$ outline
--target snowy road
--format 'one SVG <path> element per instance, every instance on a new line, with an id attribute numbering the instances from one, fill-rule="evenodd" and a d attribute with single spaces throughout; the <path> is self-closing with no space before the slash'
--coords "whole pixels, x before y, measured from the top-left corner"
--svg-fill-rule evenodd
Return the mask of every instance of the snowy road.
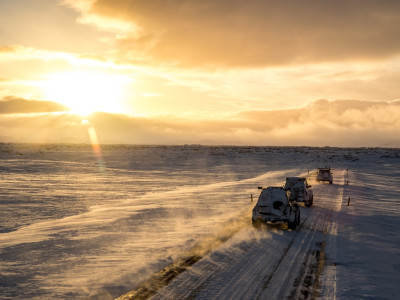
<path id="1" fill-rule="evenodd" d="M 343 200 L 343 194 L 344 180 L 346 171 L 335 169 L 334 184 L 318 184 L 310 180 L 313 185 L 314 197 L 314 204 L 311 208 L 301 207 L 301 225 L 294 231 L 288 230 L 286 225 L 271 225 L 258 230 L 253 229 L 249 223 L 229 240 L 216 250 L 211 252 L 152 295 L 151 299 L 278 299 L 297 299 L 309 296 L 314 298 L 320 296 L 321 287 L 319 278 L 324 268 L 324 252 L 327 233 L 333 233 L 336 227 L 332 218 L 334 212 L 340 210 Z M 330 269 L 329 276 L 324 278 L 324 285 L 325 296 L 333 299 L 335 291 L 335 278 L 334 269 Z M 119 299 L 134 299 L 144 296 L 141 288 L 125 294 Z"/>

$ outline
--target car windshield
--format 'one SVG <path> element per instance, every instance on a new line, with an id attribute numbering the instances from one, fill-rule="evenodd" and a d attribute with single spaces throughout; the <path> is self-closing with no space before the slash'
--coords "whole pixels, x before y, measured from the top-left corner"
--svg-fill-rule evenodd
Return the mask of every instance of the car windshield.
<path id="1" fill-rule="evenodd" d="M 305 182 L 305 179 L 293 177 L 294 178 L 290 177 L 289 179 L 289 176 L 286 180 L 286 182 L 284 188 L 287 189 L 292 188 L 290 187 L 296 186 L 300 184 L 301 185 L 303 185 L 303 182 Z"/>

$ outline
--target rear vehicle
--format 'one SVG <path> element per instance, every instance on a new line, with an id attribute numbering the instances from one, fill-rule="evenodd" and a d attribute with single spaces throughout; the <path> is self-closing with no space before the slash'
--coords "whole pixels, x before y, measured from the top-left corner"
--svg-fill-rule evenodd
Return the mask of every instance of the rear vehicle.
<path id="1" fill-rule="evenodd" d="M 281 187 L 270 187 L 262 189 L 262 190 L 258 200 L 252 212 L 252 223 L 255 228 L 259 228 L 263 224 L 280 222 L 287 223 L 289 229 L 295 229 L 300 222 L 300 210 L 298 204 L 293 201 L 290 190 L 285 190 Z"/>
<path id="2" fill-rule="evenodd" d="M 305 177 L 286 177 L 286 181 L 284 187 L 282 187 L 286 190 L 290 190 L 292 195 L 293 200 L 297 202 L 304 202 L 305 206 L 310 207 L 313 203 L 313 192 Z"/>
<path id="3" fill-rule="evenodd" d="M 316 180 L 318 182 L 323 181 L 321 182 L 328 181 L 330 185 L 331 184 L 333 183 L 333 179 L 330 167 L 328 168 L 318 168 L 318 170 Z"/>

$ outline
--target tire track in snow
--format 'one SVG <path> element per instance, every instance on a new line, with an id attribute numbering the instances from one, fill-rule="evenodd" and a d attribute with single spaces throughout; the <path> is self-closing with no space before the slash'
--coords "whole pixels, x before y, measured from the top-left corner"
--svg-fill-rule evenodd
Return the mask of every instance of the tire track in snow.
<path id="1" fill-rule="evenodd" d="M 297 278 L 294 285 L 295 287 L 287 298 L 292 299 L 313 299 L 318 297 L 320 292 L 320 276 L 324 267 L 324 251 L 328 230 L 332 227 L 333 219 L 333 214 L 341 207 L 343 195 L 344 179 L 344 170 L 340 176 L 335 178 L 335 181 L 340 183 L 333 185 L 320 185 L 315 193 L 321 201 L 318 203 L 321 208 L 318 214 L 313 215 L 311 224 L 314 232 L 313 239 L 310 240 L 310 247 L 308 250 L 308 254 L 302 264 L 299 278 Z"/>

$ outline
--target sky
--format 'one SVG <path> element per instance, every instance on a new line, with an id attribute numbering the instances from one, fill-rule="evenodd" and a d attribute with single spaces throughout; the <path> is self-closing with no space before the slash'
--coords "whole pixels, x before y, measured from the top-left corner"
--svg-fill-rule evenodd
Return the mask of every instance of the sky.
<path id="1" fill-rule="evenodd" d="M 202 144 L 326 146 L 364 147 L 369 146 L 400 147 L 400 7 L 399 0 L 343 0 L 281 0 L 201 0 L 138 1 L 131 0 L 0 0 L 0 142 L 90 142 L 88 128 L 95 129 L 100 143 L 173 144 L 197 143 Z"/>

